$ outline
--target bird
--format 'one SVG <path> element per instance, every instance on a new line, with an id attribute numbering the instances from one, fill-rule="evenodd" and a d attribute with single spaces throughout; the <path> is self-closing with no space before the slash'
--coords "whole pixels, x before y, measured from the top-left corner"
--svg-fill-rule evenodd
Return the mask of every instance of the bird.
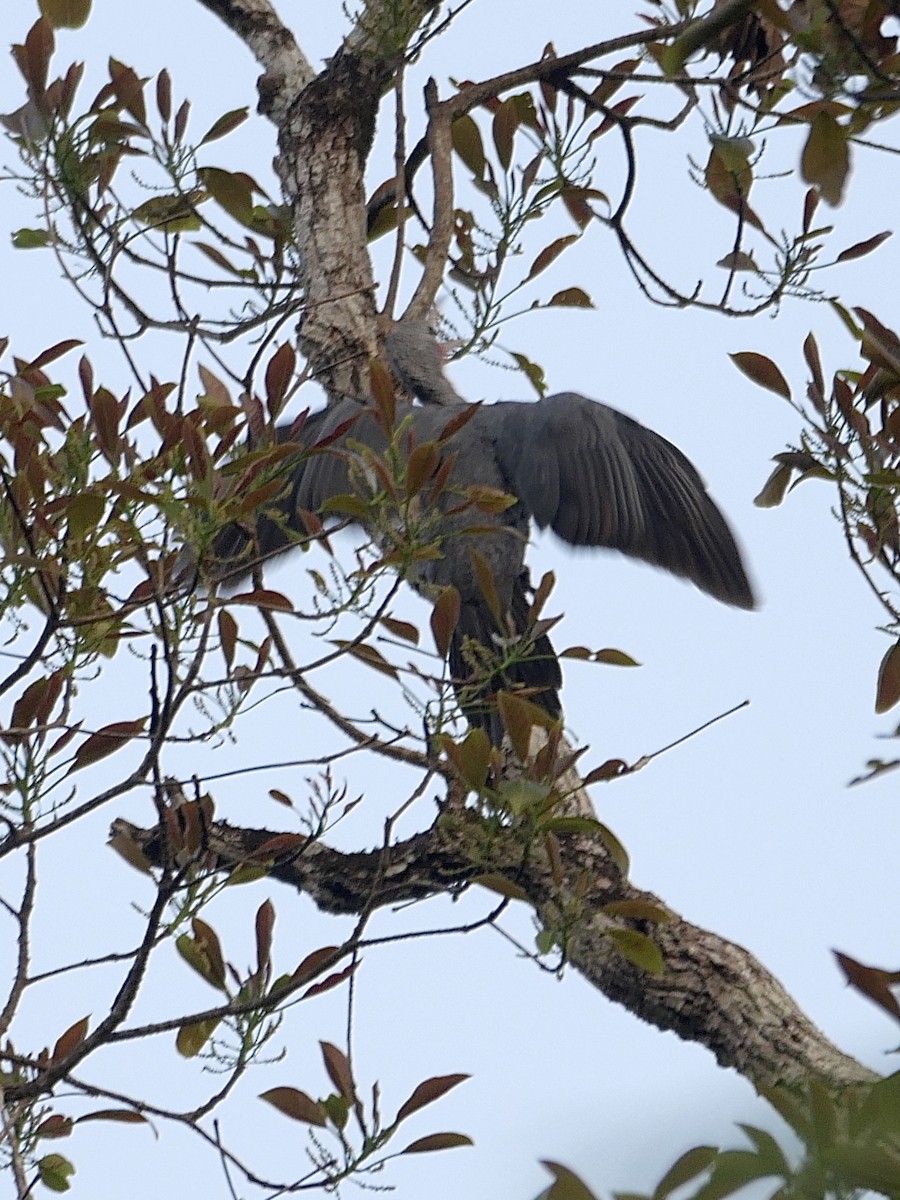
<path id="1" fill-rule="evenodd" d="M 428 321 L 402 319 L 385 338 L 386 357 L 394 377 L 418 403 L 398 406 L 397 421 L 406 421 L 407 445 L 435 444 L 432 478 L 441 472 L 444 486 L 433 496 L 431 517 L 440 552 L 416 565 L 408 577 L 416 589 L 434 598 L 452 586 L 459 595 L 459 616 L 449 641 L 449 674 L 469 726 L 485 729 L 493 745 L 501 745 L 504 729 L 494 698 L 500 689 L 518 691 L 556 720 L 562 718 L 560 665 L 543 622 L 535 625 L 526 555 L 531 525 L 549 529 L 570 545 L 612 549 L 685 578 L 721 602 L 745 609 L 755 608 L 754 594 L 735 538 L 695 467 L 674 444 L 619 410 L 575 392 L 562 392 L 535 400 L 471 404 L 456 391 L 446 374 L 440 348 Z M 207 577 L 232 582 L 249 573 L 249 560 L 260 561 L 287 549 L 308 531 L 308 518 L 334 497 L 360 490 L 365 449 L 383 455 L 390 440 L 375 410 L 345 396 L 307 419 L 299 432 L 305 447 L 292 464 L 284 492 L 249 525 L 227 525 L 213 541 Z M 475 512 L 478 496 L 507 498 Z M 277 428 L 277 441 L 292 441 L 292 426 Z"/>

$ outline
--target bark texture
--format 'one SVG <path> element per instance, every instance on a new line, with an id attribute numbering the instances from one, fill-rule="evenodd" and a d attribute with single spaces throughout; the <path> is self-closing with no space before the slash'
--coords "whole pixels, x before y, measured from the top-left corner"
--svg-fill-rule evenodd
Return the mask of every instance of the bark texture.
<path id="1" fill-rule="evenodd" d="M 326 912 L 351 913 L 462 888 L 479 873 L 494 872 L 521 889 L 547 928 L 561 932 L 569 962 L 604 994 L 650 1023 L 708 1047 L 723 1066 L 732 1066 L 758 1086 L 797 1083 L 813 1075 L 835 1084 L 872 1079 L 872 1073 L 834 1047 L 804 1015 L 781 986 L 746 950 L 673 914 L 664 924 L 611 916 L 605 906 L 617 900 L 661 904 L 623 879 L 601 839 L 583 834 L 531 839 L 526 855 L 522 830 L 489 822 L 467 809 L 449 807 L 430 831 L 376 851 L 342 854 L 317 841 L 271 864 L 271 875 L 308 894 Z M 279 150 L 275 166 L 293 214 L 304 300 L 299 342 L 312 372 L 331 395 L 368 396 L 368 358 L 377 348 L 383 322 L 394 315 L 377 313 L 374 275 L 366 241 L 365 169 L 381 101 L 414 42 L 417 24 L 435 5 L 415 0 L 401 6 L 366 0 L 349 35 L 323 71 L 316 75 L 267 0 L 201 0 L 243 39 L 261 64 L 260 107 L 276 124 Z M 428 91 L 435 210 L 426 264 L 412 305 L 420 316 L 433 302 L 446 262 L 452 226 L 451 121 L 492 95 L 660 37 L 658 27 L 553 61 L 543 60 L 496 80 L 468 85 L 448 101 L 439 104 L 433 82 Z M 206 832 L 214 869 L 225 869 L 251 856 L 273 834 L 216 824 Z M 624 959 L 610 931 L 633 929 L 656 941 L 666 968 L 657 978 Z M 160 833 L 119 821 L 113 831 L 135 843 L 157 865 L 172 858 Z M 320 698 L 316 706 L 340 728 L 343 719 Z M 570 795 L 569 811 L 590 811 L 589 800 L 575 803 Z M 294 683 L 308 701 L 312 694 L 307 681 Z M 673 25 L 668 32 L 673 38 L 684 26 Z"/>
<path id="2" fill-rule="evenodd" d="M 814 1076 L 833 1086 L 874 1080 L 875 1074 L 837 1049 L 799 1008 L 783 987 L 747 950 L 672 913 L 665 923 L 620 918 L 603 910 L 611 903 L 629 902 L 666 908 L 656 896 L 633 887 L 622 875 L 599 837 L 585 834 L 553 835 L 552 846 L 543 838 L 524 838 L 521 827 L 500 827 L 468 809 L 447 810 L 429 831 L 370 852 L 344 853 L 311 841 L 269 861 L 271 876 L 308 895 L 324 912 L 354 914 L 458 890 L 480 875 L 499 875 L 527 898 L 545 927 L 563 933 L 569 963 L 604 995 L 655 1026 L 707 1047 L 722 1066 L 735 1068 L 757 1087 L 798 1084 Z M 208 830 L 204 852 L 213 870 L 227 870 L 250 859 L 278 833 L 216 823 Z M 654 976 L 623 958 L 610 931 L 633 929 L 657 942 L 665 963 L 662 976 Z M 120 819 L 113 826 L 112 835 L 132 841 L 157 867 L 167 860 L 167 846 L 158 829 L 142 829 Z"/>

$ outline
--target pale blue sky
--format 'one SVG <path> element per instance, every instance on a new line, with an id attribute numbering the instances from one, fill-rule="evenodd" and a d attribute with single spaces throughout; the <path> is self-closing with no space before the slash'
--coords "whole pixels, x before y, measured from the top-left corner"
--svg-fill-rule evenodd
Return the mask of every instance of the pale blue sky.
<path id="1" fill-rule="evenodd" d="M 825 484 L 808 483 L 780 509 L 764 512 L 750 503 L 770 470 L 769 457 L 796 437 L 797 421 L 785 404 L 739 375 L 726 354 L 750 348 L 777 358 L 798 396 L 805 386 L 801 339 L 815 329 L 828 372 L 854 361 L 854 347 L 827 307 L 789 303 L 778 316 L 744 323 L 650 306 L 636 291 L 609 236 L 597 229 L 540 281 L 539 295 L 576 282 L 593 296 L 597 309 L 528 315 L 511 327 L 503 342 L 543 363 L 552 391 L 573 388 L 622 408 L 670 438 L 694 460 L 743 541 L 762 603 L 758 614 L 727 610 L 687 585 L 613 556 L 580 554 L 542 537 L 531 554 L 532 570 L 558 572 L 552 610 L 566 612 L 556 643 L 622 647 L 644 664 L 638 672 L 568 664 L 563 700 L 573 734 L 593 744 L 586 763 L 648 754 L 746 697 L 752 706 L 629 778 L 594 791 L 598 812 L 631 852 L 634 878 L 687 917 L 750 948 L 839 1046 L 880 1070 L 897 1033 L 886 1018 L 843 986 L 829 950 L 836 946 L 865 961 L 891 960 L 896 932 L 897 776 L 849 792 L 845 785 L 869 756 L 897 752 L 874 738 L 897 721 L 872 714 L 876 666 L 888 642 L 873 629 L 881 614 L 848 562 Z M 356 1054 L 361 1085 L 379 1077 L 388 1113 L 427 1075 L 471 1070 L 474 1078 L 410 1124 L 410 1136 L 454 1128 L 476 1137 L 476 1148 L 406 1160 L 375 1181 L 406 1197 L 531 1198 L 545 1185 L 538 1158 L 564 1161 L 598 1191 L 649 1189 L 678 1153 L 697 1142 L 737 1141 L 737 1119 L 779 1128 L 742 1079 L 718 1069 L 707 1052 L 645 1026 L 586 986 L 572 971 L 561 984 L 520 958 L 494 933 L 400 944 L 368 955 L 359 978 Z M 143 7 L 99 0 L 87 31 L 60 36 L 59 63 L 86 57 L 91 95 L 110 53 L 149 76 L 167 65 L 179 96 L 190 95 L 199 132 L 225 109 L 255 104 L 256 67 L 247 51 L 198 4 L 169 0 Z M 587 7 L 577 1 L 479 0 L 429 52 L 408 93 L 414 115 L 424 77 L 479 78 L 538 56 L 548 39 L 562 52 L 634 26 L 634 0 Z M 107 825 L 117 814 L 150 824 L 147 798 L 132 798 L 98 813 L 78 837 L 78 870 L 66 840 L 47 847 L 43 956 L 94 953 L 133 941 L 141 924 L 128 903 L 146 903 L 150 889 L 103 847 Z M 181 1131 L 163 1127 L 158 1143 L 147 1130 L 97 1125 L 54 1147 L 77 1161 L 74 1196 L 98 1198 L 227 1193 L 216 1162 Z M 731 219 L 686 178 L 685 145 L 647 136 L 633 223 L 666 273 L 690 286 L 731 248 Z M 240 1152 L 303 1168 L 304 1132 L 251 1097 L 276 1083 L 324 1089 L 316 1043 L 343 1040 L 344 996 L 337 991 L 293 1012 L 283 1028 L 284 1062 L 252 1073 L 222 1116 L 224 1138 Z M 93 337 L 90 321 L 58 278 L 49 253 L 13 253 L 0 240 L 0 275 L 6 282 L 0 327 L 24 357 L 65 336 Z M 339 940 L 330 923 L 290 891 L 256 885 L 232 891 L 209 915 L 237 962 L 252 957 L 252 913 L 268 890 L 279 910 L 275 945 L 287 970 L 315 946 Z M 265 711 L 239 731 L 240 741 L 189 767 L 199 772 L 314 753 L 332 736 L 292 707 L 275 728 Z M 871 156 L 857 165 L 847 207 L 836 214 L 835 251 L 892 225 L 896 215 L 897 159 Z M 198 1096 L 207 1082 L 161 1038 L 146 1048 L 106 1054 L 83 1074 L 126 1089 L 159 1077 L 181 1097 Z M 342 763 L 352 796 L 365 789 L 368 799 L 334 835 L 341 846 L 372 845 L 411 781 L 369 760 Z M 825 285 L 895 325 L 900 239 L 833 272 Z M 214 784 L 220 813 L 247 825 L 277 825 L 285 814 L 265 796 L 271 786 L 304 796 L 303 770 Z M 45 1010 L 26 1015 L 17 1044 L 53 1036 L 89 1010 L 99 1014 L 118 976 L 111 971 L 92 988 L 58 987 Z M 137 1022 L 211 1004 L 211 990 L 163 953 Z M 273 128 L 256 118 L 206 159 L 271 181 Z M 343 20 L 336 3 L 279 6 L 314 61 L 332 52 Z M 483 897 L 468 895 L 455 906 L 444 900 L 376 920 L 378 931 L 456 924 L 484 912 Z M 526 397 L 529 389 L 514 375 L 470 361 L 450 369 L 458 388 L 472 398 Z M 349 705 L 393 704 L 370 671 L 348 669 L 327 684 L 330 696 Z M 271 578 L 282 591 L 302 586 L 307 561 L 280 564 Z M 18 77 L 9 64 L 0 75 L 0 110 L 19 105 Z M 31 20 L 32 3 L 13 0 L 6 30 L 21 37 Z M 114 383 L 125 378 L 111 345 L 90 351 Z M 27 206 L 5 188 L 2 210 L 28 225 Z M 120 718 L 131 697 L 107 688 L 100 703 Z M 511 914 L 508 926 L 527 942 L 534 932 L 525 911 Z M 430 822 L 430 797 L 405 820 L 405 833 Z M 133 708 L 145 705 L 145 677 L 132 673 Z M 794 166 L 794 149 L 771 157 L 771 171 Z M 409 598 L 402 609 L 424 622 L 425 607 Z M 165 364 L 166 344 L 155 339 L 154 362 Z"/>

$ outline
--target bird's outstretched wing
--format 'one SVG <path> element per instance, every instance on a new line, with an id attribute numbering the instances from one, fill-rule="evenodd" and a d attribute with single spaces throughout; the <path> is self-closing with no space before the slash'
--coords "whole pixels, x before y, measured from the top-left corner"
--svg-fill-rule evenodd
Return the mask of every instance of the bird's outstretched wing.
<path id="1" fill-rule="evenodd" d="M 572 545 L 608 547 L 685 577 L 722 602 L 750 609 L 756 604 L 734 536 L 691 462 L 670 442 L 621 412 L 576 393 L 561 393 L 532 404 L 509 402 L 481 409 L 490 424 L 498 461 L 511 489 L 542 529 L 547 526 Z"/>

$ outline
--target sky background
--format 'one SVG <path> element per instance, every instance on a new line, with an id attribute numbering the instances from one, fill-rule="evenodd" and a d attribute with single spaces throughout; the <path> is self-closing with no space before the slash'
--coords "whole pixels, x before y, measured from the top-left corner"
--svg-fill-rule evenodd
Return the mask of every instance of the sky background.
<path id="1" fill-rule="evenodd" d="M 588 767 L 615 756 L 634 762 L 746 698 L 751 706 L 621 782 L 593 789 L 598 813 L 630 850 L 633 879 L 689 919 L 751 949 L 838 1046 L 879 1070 L 897 1036 L 887 1017 L 843 986 L 830 949 L 889 966 L 896 943 L 897 775 L 849 791 L 846 785 L 870 756 L 895 757 L 894 718 L 873 716 L 876 669 L 888 642 L 876 629 L 881 613 L 846 556 L 826 484 L 807 483 L 775 511 L 752 507 L 775 453 L 797 438 L 798 421 L 786 404 L 739 375 L 727 353 L 753 349 L 777 360 L 798 397 L 806 386 L 801 340 L 814 329 L 827 373 L 855 362 L 855 347 L 828 306 L 790 302 L 775 316 L 745 322 L 651 306 L 637 291 L 609 235 L 598 226 L 538 281 L 537 296 L 579 284 L 594 298 L 595 310 L 529 313 L 503 333 L 502 344 L 543 364 L 551 390 L 578 390 L 621 408 L 671 439 L 696 463 L 741 538 L 761 601 L 757 614 L 727 609 L 682 582 L 610 555 L 579 553 L 541 536 L 529 557 L 534 577 L 553 568 L 559 581 L 549 609 L 566 613 L 555 643 L 621 647 L 644 664 L 634 672 L 569 662 L 562 701 L 574 741 L 589 741 Z M 718 1068 L 707 1051 L 656 1031 L 608 1002 L 571 971 L 559 983 L 489 929 L 474 935 L 400 942 L 368 954 L 358 980 L 354 1055 L 362 1088 L 379 1078 L 388 1114 L 427 1076 L 469 1070 L 474 1078 L 408 1124 L 409 1138 L 449 1128 L 473 1135 L 476 1148 L 402 1160 L 373 1182 L 395 1185 L 397 1197 L 533 1198 L 546 1183 L 539 1158 L 564 1161 L 598 1192 L 650 1189 L 678 1154 L 697 1142 L 740 1144 L 736 1120 L 782 1128 L 741 1077 Z M 102 80 L 110 53 L 147 76 L 167 65 L 179 96 L 191 97 L 198 134 L 226 109 L 255 104 L 257 67 L 244 47 L 199 5 L 170 0 L 143 7 L 99 0 L 87 29 L 59 35 L 57 65 L 86 58 L 85 101 Z M 110 819 L 153 820 L 146 795 L 115 802 L 70 836 L 46 843 L 36 954 L 38 966 L 133 944 L 151 889 L 103 846 Z M 559 54 L 636 27 L 634 0 L 587 7 L 578 1 L 478 0 L 430 50 L 409 83 L 410 145 L 422 127 L 417 105 L 425 78 L 481 79 L 535 58 L 552 39 Z M 641 164 L 632 224 L 655 266 L 689 291 L 700 277 L 722 286 L 714 263 L 732 248 L 731 218 L 688 179 L 687 151 L 703 162 L 706 144 L 646 134 L 638 145 Z M 252 1097 L 277 1083 L 325 1094 L 317 1040 L 344 1042 L 346 997 L 336 991 L 292 1011 L 273 1044 L 285 1060 L 251 1072 L 222 1116 L 224 1138 L 237 1152 L 272 1163 L 269 1175 L 302 1171 L 305 1132 Z M 229 1194 L 214 1157 L 182 1130 L 95 1126 L 52 1146 L 77 1162 L 74 1196 L 144 1196 Z M 84 337 L 99 372 L 111 386 L 127 386 L 124 365 L 62 282 L 49 252 L 13 252 L 2 239 L 0 329 L 24 358 L 69 335 Z M 267 893 L 277 906 L 276 956 L 288 971 L 311 949 L 340 940 L 350 925 L 321 917 L 306 899 L 264 883 L 230 891 L 208 915 L 236 963 L 251 961 L 253 913 Z M 283 706 L 276 721 L 265 708 L 238 727 L 238 740 L 183 766 L 206 776 L 255 763 L 313 756 L 338 742 L 320 720 Z M 90 1061 L 84 1077 L 189 1103 L 210 1085 L 196 1062 L 184 1062 L 164 1038 Z M 371 846 L 416 780 L 373 761 L 351 758 L 337 767 L 351 795 L 367 798 L 329 839 L 346 849 Z M 895 156 L 858 156 L 846 206 L 835 213 L 834 252 L 893 225 L 898 182 Z M 14 1031 L 17 1046 L 43 1045 L 87 1011 L 102 1014 L 120 974 L 107 969 L 46 988 Z M 278 786 L 302 802 L 308 767 L 213 782 L 218 814 L 241 824 L 297 827 L 266 793 Z M 821 285 L 895 325 L 900 239 L 891 239 L 876 255 L 835 269 Z M 135 1023 L 206 1007 L 212 991 L 165 950 L 133 1018 Z M 339 5 L 284 3 L 278 9 L 316 66 L 333 51 L 345 24 Z M 249 172 L 272 188 L 273 128 L 255 117 L 203 161 Z M 372 933 L 439 928 L 475 919 L 488 908 L 482 895 L 378 915 Z M 146 703 L 145 675 L 117 661 L 111 684 L 90 702 L 95 725 L 136 715 Z M 455 385 L 471 399 L 530 398 L 522 377 L 470 359 L 450 369 Z M 328 681 L 329 696 L 353 711 L 384 703 L 402 721 L 405 710 L 370 671 L 344 668 Z M 803 191 L 775 178 L 758 186 L 754 206 L 772 226 L 795 225 Z M 32 224 L 28 204 L 7 184 L 0 195 L 7 227 Z M 6 0 L 8 37 L 21 39 L 34 17 L 30 1 Z M 10 60 L 0 74 L 0 111 L 21 103 L 19 78 Z M 308 560 L 274 567 L 271 586 L 302 589 Z M 404 836 L 431 823 L 434 788 L 399 827 Z M 765 172 L 794 170 L 799 146 L 768 149 Z M 534 925 L 524 909 L 510 913 L 505 927 L 530 946 Z M 382 133 L 369 182 L 374 188 L 388 172 L 389 143 Z M 146 352 L 164 378 L 168 342 L 149 338 Z M 606 138 L 609 190 L 622 178 L 617 148 Z M 394 611 L 426 624 L 426 607 L 409 597 Z M 16 872 L 6 869 L 0 893 L 15 896 Z M 543 242 L 573 228 L 549 224 Z M 794 211 L 780 211 L 778 197 L 789 192 Z"/>

